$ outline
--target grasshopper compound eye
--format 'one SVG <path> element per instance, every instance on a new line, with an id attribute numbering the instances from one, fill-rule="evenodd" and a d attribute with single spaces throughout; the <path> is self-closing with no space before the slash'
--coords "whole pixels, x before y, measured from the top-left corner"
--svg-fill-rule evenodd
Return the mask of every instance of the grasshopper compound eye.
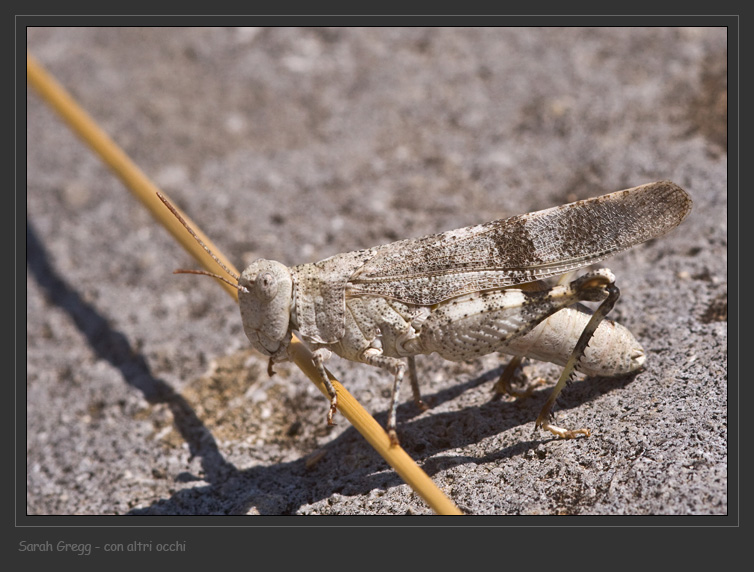
<path id="1" fill-rule="evenodd" d="M 260 272 L 257 276 L 254 282 L 254 290 L 260 300 L 269 302 L 274 298 L 277 292 L 277 281 L 271 273 L 267 272 Z"/>

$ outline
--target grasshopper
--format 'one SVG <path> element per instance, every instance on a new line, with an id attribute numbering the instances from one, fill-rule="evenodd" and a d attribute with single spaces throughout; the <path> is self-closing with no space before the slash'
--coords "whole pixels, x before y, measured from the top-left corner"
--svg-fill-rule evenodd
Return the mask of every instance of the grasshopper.
<path id="1" fill-rule="evenodd" d="M 288 267 L 278 262 L 258 258 L 237 277 L 218 260 L 162 195 L 161 200 L 235 282 L 205 271 L 175 271 L 211 275 L 237 288 L 244 331 L 253 347 L 269 358 L 268 373 L 273 374 L 272 364 L 289 359 L 288 348 L 294 331 L 312 348 L 313 361 L 331 398 L 326 422 L 332 425 L 338 398 L 324 365 L 333 352 L 346 359 L 382 368 L 394 376 L 387 429 L 393 444 L 397 444 L 396 413 L 401 383 L 408 369 L 416 403 L 422 406 L 413 356 L 435 352 L 445 359 L 458 362 L 497 351 L 514 356 L 495 387 L 507 390 L 512 373 L 525 356 L 565 366 L 534 425 L 565 439 L 590 434 L 589 429 L 568 430 L 551 424 L 552 408 L 559 393 L 577 371 L 595 376 L 620 376 L 638 371 L 646 361 L 643 349 L 626 328 L 606 318 L 620 294 L 610 269 L 592 270 L 569 282 L 548 287 L 543 280 L 569 274 L 647 240 L 662 236 L 680 224 L 690 211 L 693 202 L 685 191 L 670 181 L 660 181 L 548 209 L 440 233 L 336 255 L 315 263 Z M 579 303 L 587 301 L 600 303 L 593 313 Z"/>

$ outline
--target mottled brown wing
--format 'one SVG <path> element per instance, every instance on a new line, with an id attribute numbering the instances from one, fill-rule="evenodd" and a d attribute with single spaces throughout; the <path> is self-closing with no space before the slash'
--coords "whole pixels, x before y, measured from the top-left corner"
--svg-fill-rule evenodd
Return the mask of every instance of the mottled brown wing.
<path id="1" fill-rule="evenodd" d="M 415 239 L 404 240 L 372 249 L 375 253 L 348 281 L 347 296 L 372 295 L 382 296 L 414 304 L 431 305 L 462 294 L 511 286 L 562 274 L 599 261 L 649 239 L 661 236 L 677 226 L 690 213 L 692 201 L 686 192 L 672 182 L 661 181 L 540 211 Z"/>

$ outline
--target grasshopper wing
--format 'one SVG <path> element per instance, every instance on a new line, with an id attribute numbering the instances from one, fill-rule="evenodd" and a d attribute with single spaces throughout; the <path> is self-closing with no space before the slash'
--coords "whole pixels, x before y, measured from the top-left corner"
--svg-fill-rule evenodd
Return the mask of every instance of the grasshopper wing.
<path id="1" fill-rule="evenodd" d="M 375 254 L 349 278 L 347 296 L 381 296 L 412 304 L 433 305 L 453 297 L 473 292 L 507 287 L 562 274 L 599 261 L 647 240 L 661 236 L 676 227 L 690 213 L 692 201 L 686 192 L 672 182 L 661 181 L 544 210 L 424 237 L 399 241 L 373 249 Z"/>

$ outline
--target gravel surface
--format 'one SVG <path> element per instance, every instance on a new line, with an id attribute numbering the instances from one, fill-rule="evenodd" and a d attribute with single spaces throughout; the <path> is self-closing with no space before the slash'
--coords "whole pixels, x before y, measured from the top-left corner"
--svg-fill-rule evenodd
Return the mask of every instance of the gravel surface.
<path id="1" fill-rule="evenodd" d="M 611 316 L 632 330 L 648 352 L 646 371 L 627 379 L 581 378 L 564 392 L 556 417 L 563 426 L 592 428 L 593 436 L 564 442 L 532 429 L 549 387 L 520 402 L 493 398 L 491 389 L 508 358 L 496 354 L 457 365 L 432 356 L 418 360 L 423 393 L 434 407 L 418 412 L 406 387 L 398 415 L 403 447 L 464 512 L 477 515 L 727 515 L 727 34 L 724 28 L 257 29 L 29 28 L 26 46 L 142 168 L 241 268 L 260 256 L 294 266 L 343 252 L 510 216 L 663 179 L 682 185 L 694 199 L 694 211 L 675 232 L 609 260 L 623 295 Z M 172 275 L 173 269 L 197 267 L 102 163 L 29 88 L 27 98 L 27 262 L 26 505 L 28 514 L 430 515 L 428 507 L 341 416 L 333 429 L 325 427 L 326 400 L 293 364 L 279 364 L 274 378 L 266 375 L 266 360 L 248 347 L 236 305 L 208 278 Z M 327 366 L 381 423 L 385 423 L 391 379 L 385 372 L 334 357 Z M 561 370 L 550 364 L 528 362 L 525 372 L 554 381 Z"/>

